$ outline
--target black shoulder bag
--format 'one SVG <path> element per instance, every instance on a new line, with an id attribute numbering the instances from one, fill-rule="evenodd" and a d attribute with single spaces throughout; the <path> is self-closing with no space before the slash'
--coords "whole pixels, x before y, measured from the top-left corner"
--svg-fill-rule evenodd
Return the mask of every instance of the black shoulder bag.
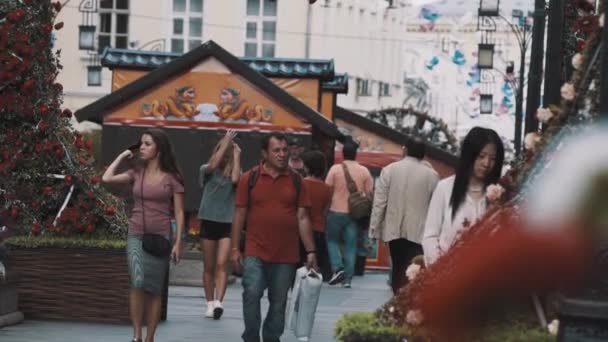
<path id="1" fill-rule="evenodd" d="M 143 190 L 145 174 L 145 168 L 142 173 L 140 194 L 141 198 L 142 215 L 144 232 L 142 239 L 142 247 L 145 252 L 154 256 L 159 257 L 165 257 L 170 254 L 171 248 L 170 241 L 163 236 L 158 234 L 146 233 L 145 213 L 144 208 L 144 203 Z"/>

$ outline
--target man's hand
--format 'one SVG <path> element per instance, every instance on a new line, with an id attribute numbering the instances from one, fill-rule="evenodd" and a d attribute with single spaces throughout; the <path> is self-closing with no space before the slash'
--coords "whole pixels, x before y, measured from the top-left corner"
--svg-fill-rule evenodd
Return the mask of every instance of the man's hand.
<path id="1" fill-rule="evenodd" d="M 316 257 L 316 253 L 308 253 L 307 256 L 306 266 L 309 270 L 311 269 L 318 270 L 317 260 Z"/>
<path id="2" fill-rule="evenodd" d="M 237 271 L 240 271 L 243 264 L 243 260 L 242 255 L 239 249 L 237 248 L 232 248 L 231 253 L 231 261 L 233 262 L 234 266 Z"/>

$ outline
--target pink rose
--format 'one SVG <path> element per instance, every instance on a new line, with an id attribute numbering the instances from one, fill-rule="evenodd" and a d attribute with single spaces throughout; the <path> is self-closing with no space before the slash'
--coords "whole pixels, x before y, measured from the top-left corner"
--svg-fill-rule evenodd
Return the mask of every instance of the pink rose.
<path id="1" fill-rule="evenodd" d="M 413 263 L 414 264 L 410 264 L 406 270 L 406 276 L 410 282 L 414 280 L 420 271 L 421 270 L 421 266 Z"/>
<path id="2" fill-rule="evenodd" d="M 536 147 L 536 144 L 541 141 L 541 136 L 537 133 L 529 133 L 525 136 L 524 141 L 524 145 L 526 150 L 535 151 Z"/>
<path id="3" fill-rule="evenodd" d="M 576 96 L 576 92 L 573 84 L 569 83 L 565 83 L 561 88 L 560 93 L 561 91 L 561 97 L 566 100 L 568 101 L 572 101 L 575 97 Z"/>
<path id="4" fill-rule="evenodd" d="M 539 108 L 537 111 L 536 116 L 539 121 L 545 124 L 553 117 L 553 112 L 550 110 L 546 108 Z"/>
<path id="5" fill-rule="evenodd" d="M 576 53 L 572 58 L 572 64 L 573 68 L 577 70 L 581 70 L 583 63 L 583 57 L 581 53 Z"/>
<path id="6" fill-rule="evenodd" d="M 505 189 L 500 185 L 496 184 L 492 184 L 487 187 L 486 192 L 486 196 L 490 202 L 495 202 L 499 200 L 503 195 L 505 191 Z"/>
<path id="7" fill-rule="evenodd" d="M 411 325 L 416 326 L 421 324 L 423 320 L 423 318 L 422 313 L 418 310 L 409 310 L 406 315 L 406 322 Z"/>

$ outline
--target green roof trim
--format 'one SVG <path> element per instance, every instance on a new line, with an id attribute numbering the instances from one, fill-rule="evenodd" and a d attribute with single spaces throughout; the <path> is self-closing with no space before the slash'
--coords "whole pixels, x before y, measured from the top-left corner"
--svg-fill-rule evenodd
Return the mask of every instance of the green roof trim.
<path id="1" fill-rule="evenodd" d="M 310 59 L 270 58 L 258 58 L 242 57 L 239 59 L 253 69 L 268 77 L 286 77 L 309 78 L 316 78 L 326 81 L 331 82 L 335 81 L 334 66 L 334 60 Z M 101 65 L 111 69 L 116 68 L 123 68 L 145 70 L 153 70 L 174 60 L 182 56 L 180 53 L 153 51 L 132 50 L 126 49 L 106 48 L 101 56 Z"/>
<path id="2" fill-rule="evenodd" d="M 349 77 L 347 73 L 342 74 L 336 74 L 332 80 L 323 82 L 321 86 L 322 90 L 330 90 L 340 94 L 344 94 L 348 93 L 348 83 Z"/>

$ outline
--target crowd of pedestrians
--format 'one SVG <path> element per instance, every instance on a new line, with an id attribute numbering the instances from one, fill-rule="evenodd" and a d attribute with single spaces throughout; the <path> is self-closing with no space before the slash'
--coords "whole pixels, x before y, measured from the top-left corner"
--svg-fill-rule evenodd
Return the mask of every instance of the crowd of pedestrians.
<path id="1" fill-rule="evenodd" d="M 322 151 L 306 151 L 302 144 L 279 133 L 266 134 L 262 139 L 260 164 L 242 173 L 240 145 L 235 141 L 236 133 L 230 129 L 217 144 L 210 158 L 199 170 L 199 185 L 203 188 L 198 215 L 204 260 L 203 283 L 207 307 L 204 316 L 215 319 L 222 318 L 228 276 L 227 266 L 230 261 L 242 273 L 244 330 L 242 337 L 245 342 L 279 342 L 284 329 L 288 293 L 293 283 L 297 265 L 317 270 L 330 285 L 351 288 L 358 258 L 367 254 L 368 238 L 388 245 L 392 265 L 391 284 L 394 295 L 407 283 L 405 269 L 413 257 L 423 254 L 427 264 L 433 263 L 446 252 L 462 232 L 487 211 L 485 188 L 500 178 L 504 157 L 504 147 L 495 131 L 477 127 L 469 132 L 462 144 L 460 161 L 455 175 L 442 180 L 425 158 L 425 143 L 415 139 L 406 143 L 404 158 L 383 168 L 375 184 L 370 171 L 356 160 L 358 146 L 351 138 L 344 141 L 342 151 L 344 161 L 327 169 L 328 161 Z M 181 251 L 181 241 L 171 236 L 170 219 L 175 218 L 177 236 L 182 236 L 184 229 L 184 182 L 167 135 L 161 129 L 150 129 L 143 133 L 138 144 L 121 153 L 103 174 L 103 182 L 130 184 L 134 203 L 129 222 L 128 257 L 131 282 L 130 307 L 134 342 L 141 342 L 144 317 L 147 325 L 145 341 L 152 342 L 161 310 L 161 291 L 170 260 L 178 263 Z M 264 321 L 261 312 L 261 299 L 267 289 L 269 308 Z M 117 172 L 123 162 L 127 162 L 126 172 Z"/>

